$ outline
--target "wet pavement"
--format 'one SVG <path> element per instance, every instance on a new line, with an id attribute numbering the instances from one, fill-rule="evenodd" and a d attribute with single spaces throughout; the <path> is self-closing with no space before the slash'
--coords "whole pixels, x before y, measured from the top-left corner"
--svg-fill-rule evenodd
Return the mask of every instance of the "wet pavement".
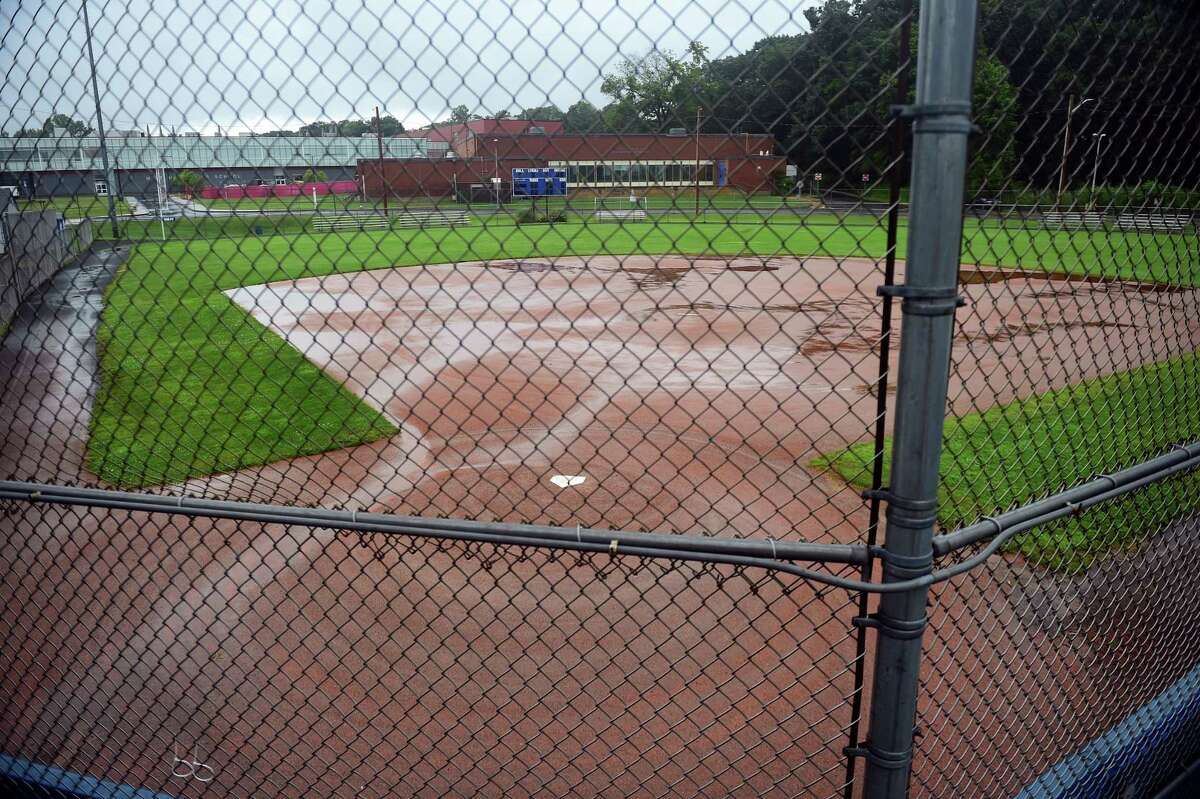
<path id="1" fill-rule="evenodd" d="M 96 479 L 86 471 L 84 454 L 92 401 L 98 386 L 95 336 L 103 304 L 103 292 L 130 251 L 125 245 L 112 248 L 97 248 L 81 256 L 77 262 L 62 269 L 24 301 L 0 344 L 0 419 L 4 420 L 0 442 L 0 474 L 41 481 L 92 482 Z"/>

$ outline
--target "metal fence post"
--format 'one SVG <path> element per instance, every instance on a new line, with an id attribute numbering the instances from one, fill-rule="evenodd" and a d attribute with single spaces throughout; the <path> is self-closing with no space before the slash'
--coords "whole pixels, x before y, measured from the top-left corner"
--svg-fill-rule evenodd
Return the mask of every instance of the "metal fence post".
<path id="1" fill-rule="evenodd" d="M 928 574 L 932 567 L 932 537 L 936 514 L 940 459 L 961 248 L 962 210 L 976 30 L 976 0 L 921 0 L 915 105 L 895 109 L 913 121 L 913 154 L 908 249 L 904 285 L 880 289 L 903 300 L 890 487 L 882 495 L 888 503 L 885 542 L 881 556 L 884 581 L 899 581 Z M 923 633 L 926 622 L 927 588 L 882 595 L 877 613 L 869 622 L 878 632 L 866 756 L 865 793 L 871 799 L 905 797 L 910 777 Z"/>

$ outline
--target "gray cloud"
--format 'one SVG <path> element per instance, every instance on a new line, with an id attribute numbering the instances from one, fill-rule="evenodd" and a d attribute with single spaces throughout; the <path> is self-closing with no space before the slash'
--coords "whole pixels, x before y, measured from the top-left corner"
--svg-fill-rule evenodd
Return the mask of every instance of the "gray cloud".
<path id="1" fill-rule="evenodd" d="M 205 130 L 292 127 L 318 118 L 366 117 L 377 103 L 411 127 L 444 117 L 458 103 L 480 113 L 555 103 L 564 108 L 584 96 L 596 104 L 607 102 L 599 87 L 602 74 L 623 56 L 639 56 L 654 48 L 679 51 L 692 39 L 705 43 L 713 59 L 743 51 L 765 35 L 798 33 L 806 26 L 798 3 L 760 0 L 446 0 L 435 2 L 363 0 L 326 3 L 248 0 L 90 0 L 89 7 L 105 116 L 112 127 L 163 125 Z M 80 0 L 41 4 L 5 1 L 1 6 L 7 29 L 0 41 L 0 63 L 8 64 L 0 89 L 8 131 L 40 122 L 55 111 L 91 120 L 93 113 Z"/>

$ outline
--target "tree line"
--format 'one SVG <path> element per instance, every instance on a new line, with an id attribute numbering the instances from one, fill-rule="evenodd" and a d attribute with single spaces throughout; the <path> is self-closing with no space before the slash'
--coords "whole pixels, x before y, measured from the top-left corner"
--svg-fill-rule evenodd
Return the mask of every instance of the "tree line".
<path id="1" fill-rule="evenodd" d="M 1154 182 L 1166 187 L 1195 186 L 1200 176 L 1195 131 L 1200 100 L 1200 50 L 1190 38 L 1200 19 L 1198 5 L 1147 0 L 980 0 L 973 103 L 974 134 L 969 182 L 977 193 L 1054 189 L 1062 164 L 1062 148 L 1069 98 L 1091 100 L 1074 114 L 1067 164 L 1068 186 L 1085 187 L 1095 167 L 1102 165 L 1099 183 Z M 864 173 L 877 176 L 890 166 L 907 178 L 907 164 L 892 163 L 887 138 L 900 70 L 915 68 L 917 18 L 915 9 L 902 67 L 901 29 L 906 0 L 827 0 L 803 11 L 809 30 L 795 35 L 764 37 L 743 53 L 713 59 L 699 42 L 679 54 L 655 51 L 638 59 L 625 59 L 603 78 L 601 89 L 612 100 L 599 108 L 582 99 L 563 112 L 553 105 L 524 110 L 518 117 L 563 120 L 566 131 L 663 132 L 679 127 L 694 130 L 699 109 L 701 131 L 716 133 L 765 132 L 773 134 L 787 159 L 805 171 L 853 184 Z M 1100 154 L 1091 147 L 1102 132 Z"/>

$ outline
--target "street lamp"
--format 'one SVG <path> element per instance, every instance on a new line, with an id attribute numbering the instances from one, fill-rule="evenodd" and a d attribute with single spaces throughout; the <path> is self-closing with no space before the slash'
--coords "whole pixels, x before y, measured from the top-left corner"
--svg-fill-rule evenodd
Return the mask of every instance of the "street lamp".
<path id="1" fill-rule="evenodd" d="M 498 138 L 492 138 L 494 162 L 494 173 L 493 184 L 496 201 L 496 209 L 498 213 L 501 209 L 501 200 L 500 196 L 501 184 L 499 169 L 498 152 Z"/>
<path id="2" fill-rule="evenodd" d="M 695 170 L 694 174 L 695 192 L 695 216 L 698 221 L 700 217 L 700 136 L 701 115 L 703 108 L 698 106 L 696 110 L 695 145 Z"/>
<path id="3" fill-rule="evenodd" d="M 1073 113 L 1081 108 L 1089 102 L 1094 102 L 1094 98 L 1084 98 L 1076 105 L 1074 95 L 1070 95 L 1068 99 L 1066 125 L 1064 131 L 1064 139 L 1058 191 L 1056 198 L 1056 207 L 1061 211 L 1062 197 L 1065 191 L 1067 172 L 1067 160 L 1070 144 L 1070 129 Z"/>
<path id="4" fill-rule="evenodd" d="M 1089 210 L 1094 209 L 1095 203 L 1096 187 L 1101 147 L 1103 139 L 1108 135 L 1104 133 L 1093 133 L 1093 138 L 1096 142 L 1094 165 L 1093 174 L 1091 184 L 1091 193 L 1089 199 Z"/>
<path id="5" fill-rule="evenodd" d="M 85 30 L 87 50 L 91 74 L 91 80 L 95 105 L 99 144 L 106 185 L 109 189 L 106 193 L 109 218 L 114 239 L 118 239 L 119 235 L 113 191 L 116 182 L 110 172 L 106 143 L 105 130 L 101 111 L 92 41 L 92 33 L 87 9 L 86 0 L 81 1 Z"/>

